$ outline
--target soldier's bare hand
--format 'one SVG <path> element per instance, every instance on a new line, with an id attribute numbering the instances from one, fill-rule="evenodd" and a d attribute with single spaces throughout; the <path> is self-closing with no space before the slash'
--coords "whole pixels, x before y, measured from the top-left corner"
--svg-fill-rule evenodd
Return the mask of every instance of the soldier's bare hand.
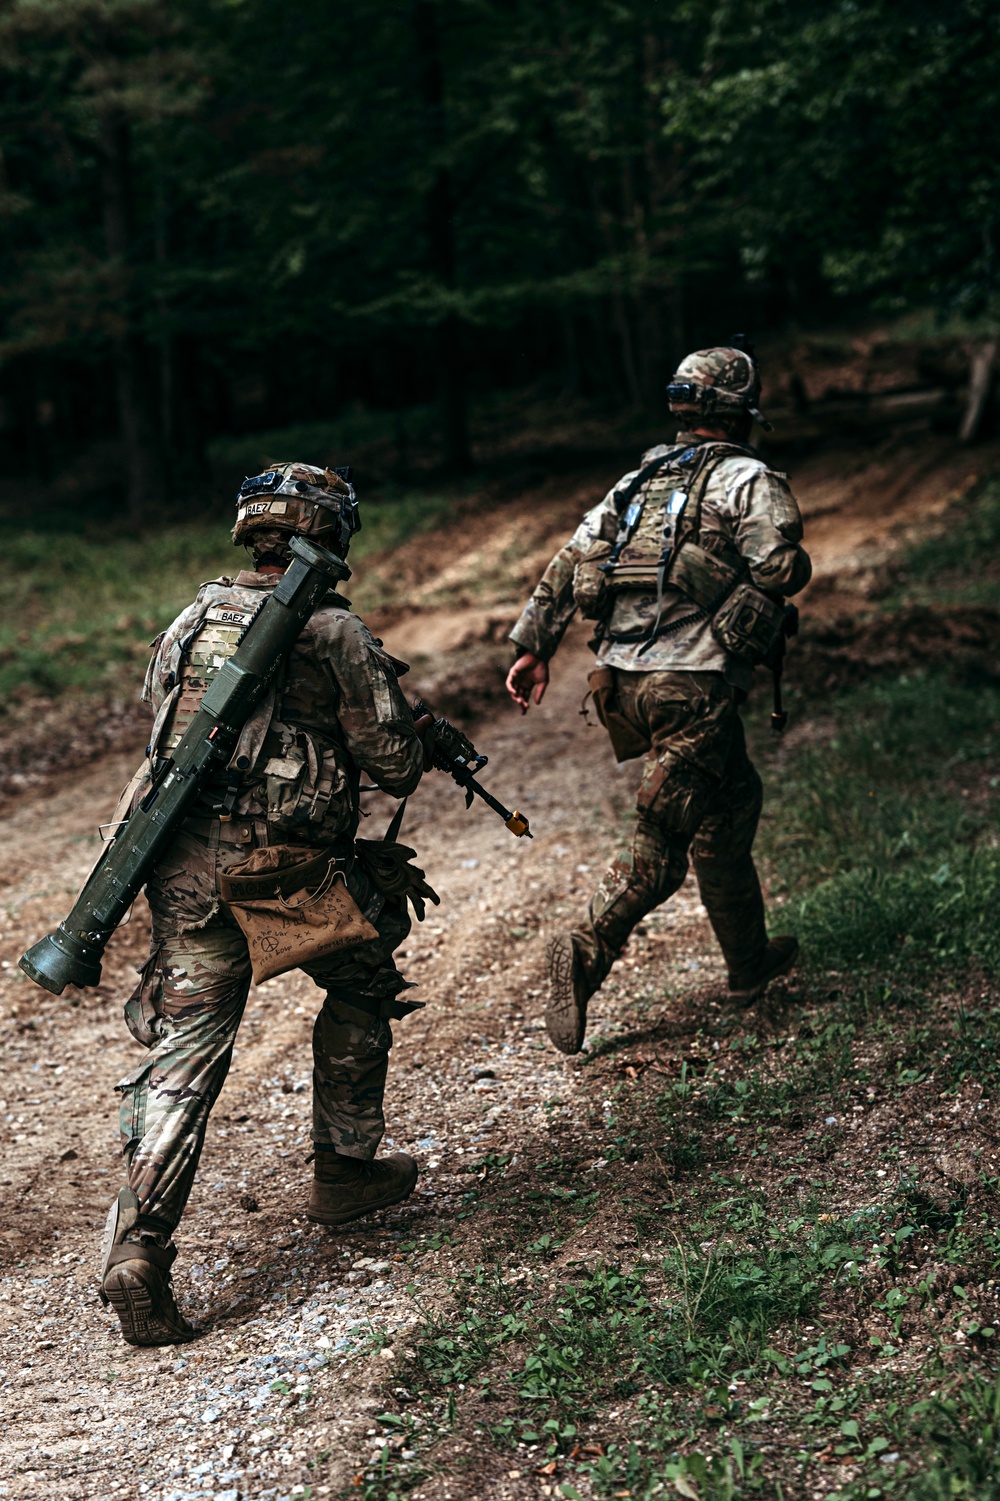
<path id="1" fill-rule="evenodd" d="M 541 701 L 549 682 L 549 671 L 548 664 L 531 653 L 524 653 L 514 662 L 506 680 L 507 690 L 522 714 L 526 713 L 532 699 L 538 705 Z"/>

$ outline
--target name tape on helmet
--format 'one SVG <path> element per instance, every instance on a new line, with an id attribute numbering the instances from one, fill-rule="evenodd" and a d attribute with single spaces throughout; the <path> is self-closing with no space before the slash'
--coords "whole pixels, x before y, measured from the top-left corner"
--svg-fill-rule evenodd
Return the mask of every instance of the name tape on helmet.
<path id="1" fill-rule="evenodd" d="M 249 501 L 240 505 L 238 513 L 238 521 L 265 514 L 284 515 L 287 511 L 287 501 L 275 499 L 263 501 Z"/>

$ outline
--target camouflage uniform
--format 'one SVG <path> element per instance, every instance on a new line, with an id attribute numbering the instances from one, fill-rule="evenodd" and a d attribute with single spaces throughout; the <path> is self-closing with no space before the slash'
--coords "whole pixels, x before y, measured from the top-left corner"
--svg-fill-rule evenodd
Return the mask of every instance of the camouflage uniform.
<path id="1" fill-rule="evenodd" d="M 739 708 L 752 681 L 752 669 L 718 645 L 707 617 L 692 611 L 690 599 L 668 590 L 660 617 L 664 631 L 652 641 L 620 638 L 612 627 L 598 646 L 597 663 L 613 669 L 616 709 L 650 744 L 637 801 L 637 818 L 631 846 L 618 855 L 598 886 L 585 921 L 571 934 L 591 992 L 600 985 L 635 925 L 682 884 L 692 852 L 702 897 L 731 974 L 741 974 L 758 959 L 766 943 L 763 900 L 751 852 L 761 808 L 761 782 L 747 755 Z M 808 582 L 811 564 L 801 546 L 802 520 L 785 476 L 770 470 L 752 449 L 726 444 L 726 452 L 711 466 L 702 496 L 699 542 L 709 550 L 739 554 L 757 587 L 782 595 L 794 594 Z M 575 610 L 573 571 L 596 541 L 614 542 L 618 535 L 625 494 L 640 471 L 628 473 L 584 519 L 574 535 L 550 563 L 510 636 L 519 649 L 547 662 L 554 653 Z M 706 441 L 693 433 L 681 432 L 674 445 L 655 447 L 643 455 L 642 465 Z M 657 599 L 650 595 L 629 602 L 630 619 L 649 628 L 657 615 Z M 654 476 L 642 486 L 647 493 L 659 483 Z"/>
<path id="2" fill-rule="evenodd" d="M 422 749 L 392 664 L 344 599 L 331 595 L 309 620 L 271 697 L 259 707 L 245 730 L 233 760 L 247 763 L 236 778 L 223 772 L 184 826 L 146 888 L 152 915 L 151 951 L 139 986 L 126 1005 L 127 1025 L 149 1053 L 121 1085 L 120 1125 L 130 1184 L 139 1199 L 138 1231 L 168 1237 L 178 1223 L 191 1188 L 211 1108 L 225 1080 L 252 977 L 246 941 L 219 898 L 219 874 L 258 846 L 277 843 L 315 844 L 349 859 L 347 886 L 379 937 L 307 966 L 306 973 L 327 993 L 314 1028 L 314 1141 L 356 1158 L 373 1159 L 384 1129 L 382 1098 L 392 1037 L 387 1017 L 408 1009 L 394 998 L 406 986 L 391 957 L 410 929 L 404 901 L 382 896 L 352 852 L 359 819 L 358 792 L 361 770 L 395 797 L 410 793 L 422 774 Z M 179 738 L 220 662 L 279 575 L 245 572 L 209 583 L 158 642 L 147 678 L 146 694 L 157 709 L 149 765 Z"/>

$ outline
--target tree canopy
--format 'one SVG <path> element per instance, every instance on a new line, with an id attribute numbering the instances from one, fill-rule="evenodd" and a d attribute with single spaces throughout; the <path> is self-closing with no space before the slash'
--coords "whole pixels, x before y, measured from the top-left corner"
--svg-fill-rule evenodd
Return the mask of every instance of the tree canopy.
<path id="1" fill-rule="evenodd" d="M 683 348 L 846 298 L 994 317 L 998 294 L 995 240 L 1000 13 L 986 0 L 959 0 L 949 8 L 877 0 L 417 0 L 282 4 L 275 0 L 6 0 L 0 10 L 0 215 L 0 395 L 7 462 L 42 478 L 83 451 L 123 453 L 113 476 L 136 520 L 163 503 L 179 476 L 194 485 L 209 436 L 333 414 L 353 399 L 390 411 L 430 397 L 440 400 L 448 464 L 469 466 L 467 394 L 547 378 L 634 404 L 654 405 Z"/>

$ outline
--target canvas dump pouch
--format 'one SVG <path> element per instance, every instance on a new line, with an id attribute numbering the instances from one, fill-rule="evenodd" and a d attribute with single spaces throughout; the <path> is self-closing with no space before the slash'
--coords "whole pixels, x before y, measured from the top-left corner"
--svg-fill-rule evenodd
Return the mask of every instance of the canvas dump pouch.
<path id="1" fill-rule="evenodd" d="M 617 700 L 614 670 L 608 667 L 596 667 L 588 675 L 588 685 L 598 719 L 608 732 L 616 759 L 620 762 L 632 759 L 646 753 L 650 748 L 650 741 L 638 731 L 620 711 Z"/>
<path id="2" fill-rule="evenodd" d="M 364 917 L 346 886 L 346 862 L 331 852 L 310 847 L 278 845 L 255 849 L 248 857 L 219 876 L 220 896 L 247 939 L 255 984 L 377 937 L 377 930 Z"/>

